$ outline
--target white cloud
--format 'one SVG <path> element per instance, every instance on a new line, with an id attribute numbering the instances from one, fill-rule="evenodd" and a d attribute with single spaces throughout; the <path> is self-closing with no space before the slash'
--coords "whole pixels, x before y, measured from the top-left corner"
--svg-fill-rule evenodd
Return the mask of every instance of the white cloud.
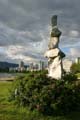
<path id="1" fill-rule="evenodd" d="M 73 37 L 79 37 L 79 32 L 76 30 L 71 30 L 69 33 L 70 36 Z"/>
<path id="2" fill-rule="evenodd" d="M 17 53 L 19 53 L 23 51 L 23 47 L 18 45 L 19 46 L 15 45 L 16 46 L 11 45 L 11 46 L 6 47 L 6 53 L 8 56 L 12 56 L 15 55 L 16 57 Z"/>
<path id="3" fill-rule="evenodd" d="M 80 48 L 71 48 L 70 51 L 70 55 L 73 57 L 80 57 Z"/>
<path id="4" fill-rule="evenodd" d="M 16 60 L 24 60 L 22 61 L 27 62 L 36 61 L 36 59 L 32 57 L 27 55 L 26 53 L 26 55 L 24 54 L 27 50 L 27 49 L 23 47 L 25 46 L 16 46 L 18 45 L 14 46 L 10 45 L 12 46 L 6 47 L 5 46 L 6 52 L 5 51 L 6 55 L 9 59 Z"/>
<path id="5" fill-rule="evenodd" d="M 13 59 L 11 60 L 16 60 L 21 61 L 21 60 L 25 62 L 25 63 L 30 62 L 35 62 L 37 60 L 29 56 L 26 56 L 22 54 L 18 54 L 16 55 L 9 55 L 9 58 Z"/>

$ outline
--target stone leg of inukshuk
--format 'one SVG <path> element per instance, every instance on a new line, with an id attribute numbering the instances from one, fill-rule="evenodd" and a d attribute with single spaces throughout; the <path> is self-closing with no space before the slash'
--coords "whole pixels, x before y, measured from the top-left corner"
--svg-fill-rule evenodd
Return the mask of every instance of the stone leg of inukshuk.
<path id="1" fill-rule="evenodd" d="M 61 79 L 63 75 L 63 69 L 62 60 L 64 56 L 65 58 L 65 54 L 60 50 L 59 45 L 59 38 L 61 34 L 61 33 L 58 28 L 57 25 L 57 17 L 55 14 L 52 18 L 51 23 L 52 21 L 52 30 L 50 40 L 48 47 L 49 49 L 46 51 L 45 56 L 46 57 L 48 58 L 48 76 L 55 79 Z"/>

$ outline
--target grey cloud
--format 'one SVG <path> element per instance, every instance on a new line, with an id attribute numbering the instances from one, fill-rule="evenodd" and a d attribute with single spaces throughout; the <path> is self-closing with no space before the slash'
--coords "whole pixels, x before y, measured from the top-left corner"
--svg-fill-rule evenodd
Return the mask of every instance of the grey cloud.
<path id="1" fill-rule="evenodd" d="M 38 58 L 44 59 L 41 54 L 45 51 L 49 40 L 50 28 L 49 30 L 51 16 L 54 14 L 57 14 L 58 16 L 58 25 L 62 32 L 62 35 L 60 45 L 62 47 L 80 46 L 79 38 L 80 36 L 80 17 L 79 13 L 80 9 L 80 0 L 0 0 L 0 46 L 4 46 L 17 45 L 24 46 L 24 48 L 28 48 L 29 49 L 25 51 L 24 55 L 29 56 L 27 55 L 34 57 L 32 58 L 40 59 Z M 77 33 L 74 37 L 71 33 L 75 33 L 71 31 L 77 31 L 78 35 Z"/>
<path id="2" fill-rule="evenodd" d="M 44 54 L 30 52 L 31 53 L 27 52 L 23 52 L 22 54 L 25 56 L 29 56 L 35 59 L 40 60 L 46 60 L 43 55 Z"/>
<path id="3" fill-rule="evenodd" d="M 77 29 L 80 30 L 80 28 L 78 24 L 80 20 L 79 13 L 80 8 L 79 7 L 80 1 L 78 0 L 77 1 L 73 0 L 55 0 L 57 1 L 51 0 L 8 0 L 8 4 L 1 4 L 0 11 L 1 11 L 0 16 L 1 16 L 1 20 L 7 24 L 11 27 L 16 29 L 25 30 L 25 29 L 33 31 L 31 30 L 35 29 L 39 30 L 41 26 L 43 29 L 44 27 L 49 25 L 50 24 L 49 22 L 50 18 L 52 15 L 53 14 L 58 14 L 59 16 L 59 24 L 64 28 L 63 32 L 65 29 L 65 32 L 67 28 L 69 30 L 73 29 Z M 75 23 L 75 27 L 74 25 Z"/>

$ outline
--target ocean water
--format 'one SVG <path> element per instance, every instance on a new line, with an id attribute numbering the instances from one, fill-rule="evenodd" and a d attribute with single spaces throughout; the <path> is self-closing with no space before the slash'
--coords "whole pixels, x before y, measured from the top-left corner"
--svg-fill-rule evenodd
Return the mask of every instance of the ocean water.
<path id="1" fill-rule="evenodd" d="M 8 77 L 6 78 L 14 77 L 17 75 L 13 73 L 0 73 L 0 78 L 5 78 Z"/>

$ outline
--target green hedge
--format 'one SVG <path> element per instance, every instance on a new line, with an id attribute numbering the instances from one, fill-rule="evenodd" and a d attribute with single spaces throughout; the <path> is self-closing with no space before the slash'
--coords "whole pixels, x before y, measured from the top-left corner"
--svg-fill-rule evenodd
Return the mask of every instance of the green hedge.
<path id="1" fill-rule="evenodd" d="M 55 80 L 47 77 L 45 73 L 41 72 L 33 72 L 31 73 L 30 73 L 25 76 L 21 76 L 17 78 L 15 86 L 12 91 L 11 93 L 11 97 L 10 98 L 15 101 L 18 105 L 25 106 L 25 107 L 27 106 L 31 109 L 29 110 L 33 110 L 35 109 L 44 114 L 51 114 L 59 112 L 60 113 L 67 113 L 72 111 L 79 110 L 80 108 L 80 86 L 79 82 L 77 85 L 76 77 L 74 75 L 70 74 L 65 75 L 63 80 Z"/>

